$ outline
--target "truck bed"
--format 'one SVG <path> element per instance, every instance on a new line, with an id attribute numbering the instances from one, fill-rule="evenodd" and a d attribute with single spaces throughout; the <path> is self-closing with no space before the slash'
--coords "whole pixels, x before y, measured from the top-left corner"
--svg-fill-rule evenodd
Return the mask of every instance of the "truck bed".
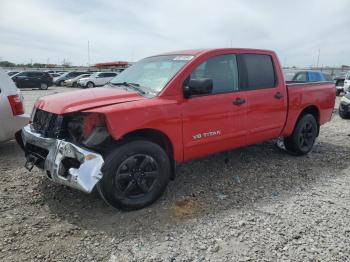
<path id="1" fill-rule="evenodd" d="M 286 84 L 288 96 L 288 113 L 285 127 L 282 135 L 286 136 L 290 135 L 293 131 L 296 121 L 302 110 L 309 107 L 317 109 L 319 113 L 318 123 L 321 125 L 325 123 L 331 119 L 332 113 L 334 108 L 336 92 L 334 82 L 307 82 L 287 81 Z"/>

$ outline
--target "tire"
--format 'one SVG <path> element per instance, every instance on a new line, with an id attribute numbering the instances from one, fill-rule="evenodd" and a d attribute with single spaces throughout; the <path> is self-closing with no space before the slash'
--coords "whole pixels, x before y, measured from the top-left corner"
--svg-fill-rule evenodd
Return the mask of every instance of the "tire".
<path id="1" fill-rule="evenodd" d="M 349 113 L 347 114 L 344 112 L 340 110 L 339 111 L 339 116 L 343 119 L 350 119 L 350 114 Z"/>
<path id="2" fill-rule="evenodd" d="M 60 81 L 59 84 L 59 86 L 63 87 L 64 85 L 64 81 Z"/>
<path id="3" fill-rule="evenodd" d="M 94 87 L 94 83 L 93 82 L 89 82 L 86 84 L 86 88 L 93 88 Z"/>
<path id="4" fill-rule="evenodd" d="M 341 90 L 336 90 L 336 96 L 339 96 L 341 94 Z"/>
<path id="5" fill-rule="evenodd" d="M 39 88 L 42 90 L 47 90 L 48 88 L 48 84 L 46 83 L 41 83 Z"/>
<path id="6" fill-rule="evenodd" d="M 75 87 L 73 88 L 77 87 L 77 83 L 75 82 L 74 81 L 72 86 Z"/>
<path id="7" fill-rule="evenodd" d="M 169 158 L 163 149 L 158 145 L 149 141 L 135 140 L 124 144 L 109 152 L 105 158 L 105 163 L 102 171 L 103 177 L 97 185 L 97 189 L 104 201 L 111 206 L 124 210 L 135 210 L 143 208 L 155 202 L 163 193 L 169 181 L 171 171 Z"/>
<path id="8" fill-rule="evenodd" d="M 307 154 L 311 151 L 317 136 L 318 132 L 318 125 L 316 120 L 314 116 L 310 114 L 305 114 L 299 119 L 291 136 L 284 139 L 284 144 L 287 151 L 292 154 L 299 156 Z"/>

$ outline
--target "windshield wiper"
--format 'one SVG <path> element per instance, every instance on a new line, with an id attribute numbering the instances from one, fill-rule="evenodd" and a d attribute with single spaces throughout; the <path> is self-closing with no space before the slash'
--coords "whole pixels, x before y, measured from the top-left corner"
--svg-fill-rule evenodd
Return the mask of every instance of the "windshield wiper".
<path id="1" fill-rule="evenodd" d="M 117 86 L 125 86 L 133 89 L 141 93 L 142 94 L 146 94 L 146 93 L 141 87 L 140 89 L 140 85 L 135 83 L 124 82 L 118 83 L 114 83 L 108 82 L 111 84 Z"/>

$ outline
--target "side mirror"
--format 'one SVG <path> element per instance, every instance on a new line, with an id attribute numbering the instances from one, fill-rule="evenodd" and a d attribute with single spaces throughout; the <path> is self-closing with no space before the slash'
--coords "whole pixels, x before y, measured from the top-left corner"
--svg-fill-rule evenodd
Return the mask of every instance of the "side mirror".
<path id="1" fill-rule="evenodd" d="M 211 94 L 212 92 L 213 87 L 213 83 L 212 79 L 207 78 L 204 78 L 200 79 L 193 79 L 189 80 L 187 84 L 184 85 L 183 89 L 185 98 L 188 98 L 194 95 L 200 95 Z"/>

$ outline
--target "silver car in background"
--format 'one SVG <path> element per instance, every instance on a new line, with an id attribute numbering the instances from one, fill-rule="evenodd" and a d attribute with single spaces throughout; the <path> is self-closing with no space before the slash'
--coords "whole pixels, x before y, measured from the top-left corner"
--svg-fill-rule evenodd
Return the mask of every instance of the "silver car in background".
<path id="1" fill-rule="evenodd" d="M 0 143 L 14 138 L 16 132 L 22 129 L 22 127 L 29 123 L 30 119 L 29 115 L 24 114 L 23 98 L 20 92 L 17 88 L 15 84 L 11 79 L 7 73 L 0 69 Z"/>

